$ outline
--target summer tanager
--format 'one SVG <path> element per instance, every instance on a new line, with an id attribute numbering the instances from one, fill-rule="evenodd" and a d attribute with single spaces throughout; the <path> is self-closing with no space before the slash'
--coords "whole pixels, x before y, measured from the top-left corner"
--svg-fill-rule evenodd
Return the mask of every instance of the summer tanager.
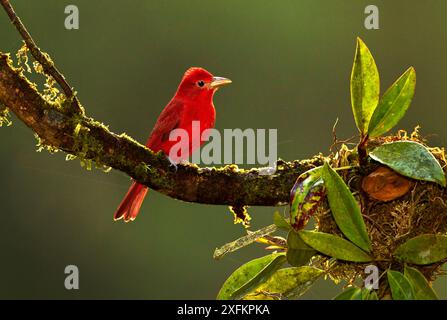
<path id="1" fill-rule="evenodd" d="M 175 161 L 182 160 L 186 160 L 193 151 L 204 142 L 192 143 L 191 139 L 192 133 L 192 121 L 199 121 L 200 127 L 200 135 L 206 129 L 213 128 L 215 121 L 215 109 L 213 103 L 213 96 L 217 89 L 222 86 L 231 83 L 231 80 L 220 77 L 215 77 L 209 72 L 201 68 L 191 68 L 186 71 L 174 96 L 164 109 L 159 116 L 147 142 L 146 146 L 154 152 L 162 151 L 167 155 L 169 155 L 171 147 L 178 143 L 188 143 L 188 147 L 180 149 L 189 151 L 184 153 Z M 123 218 L 125 222 L 132 221 L 136 218 L 148 190 L 146 186 L 134 181 L 131 185 L 126 195 L 115 212 L 114 219 L 119 220 Z M 191 140 L 186 142 L 170 141 L 169 136 L 173 129 L 185 129 Z"/>

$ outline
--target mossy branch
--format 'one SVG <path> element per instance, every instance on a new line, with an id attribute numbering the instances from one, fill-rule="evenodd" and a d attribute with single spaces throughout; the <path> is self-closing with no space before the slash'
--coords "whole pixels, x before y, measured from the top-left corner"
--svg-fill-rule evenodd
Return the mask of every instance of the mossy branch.
<path id="1" fill-rule="evenodd" d="M 312 167 L 321 163 L 321 157 L 308 161 L 296 161 L 290 162 L 278 161 L 276 174 L 271 176 L 261 175 L 258 169 L 242 170 L 233 165 L 221 168 L 200 168 L 194 165 L 181 165 L 175 170 L 164 155 L 155 153 L 124 134 L 118 135 L 111 132 L 106 126 L 84 115 L 84 110 L 70 85 L 58 70 L 49 56 L 40 50 L 8 0 L 0 0 L 2 5 L 11 21 L 21 35 L 32 55 L 43 66 L 43 71 L 60 85 L 65 95 L 65 99 L 50 101 L 39 93 L 35 85 L 28 81 L 20 69 L 14 68 L 8 54 L 0 54 L 0 104 L 4 105 L 37 134 L 42 144 L 52 149 L 59 149 L 87 161 L 93 160 L 98 165 L 114 168 L 127 174 L 139 182 L 170 197 L 190 202 L 229 205 L 263 205 L 270 206 L 288 203 L 290 190 L 297 176 Z"/>
<path id="2" fill-rule="evenodd" d="M 139 182 L 170 197 L 181 200 L 198 203 L 228 205 L 254 205 L 269 206 L 282 205 L 288 203 L 290 190 L 297 176 L 310 168 L 322 163 L 322 156 L 311 160 L 287 162 L 278 159 L 276 174 L 272 175 L 261 175 L 258 169 L 242 170 L 233 165 L 220 168 L 200 168 L 194 165 L 178 165 L 177 171 L 172 167 L 166 156 L 160 153 L 155 153 L 124 134 L 118 135 L 110 131 L 106 126 L 86 116 L 69 112 L 62 103 L 50 102 L 44 99 L 35 86 L 23 75 L 22 70 L 14 67 L 9 55 L 0 53 L 0 104 L 4 105 L 39 136 L 43 144 L 62 150 L 70 154 L 94 161 L 98 164 L 120 170 Z"/>

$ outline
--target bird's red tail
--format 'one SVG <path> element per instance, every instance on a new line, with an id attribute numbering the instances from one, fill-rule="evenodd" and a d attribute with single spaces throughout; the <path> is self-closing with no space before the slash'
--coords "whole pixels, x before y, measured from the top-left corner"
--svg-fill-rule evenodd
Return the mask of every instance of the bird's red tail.
<path id="1" fill-rule="evenodd" d="M 148 190 L 149 189 L 145 186 L 137 182 L 133 182 L 129 189 L 126 195 L 116 211 L 114 217 L 114 221 L 119 220 L 123 218 L 125 222 L 133 221 L 138 214 L 143 201 Z"/>

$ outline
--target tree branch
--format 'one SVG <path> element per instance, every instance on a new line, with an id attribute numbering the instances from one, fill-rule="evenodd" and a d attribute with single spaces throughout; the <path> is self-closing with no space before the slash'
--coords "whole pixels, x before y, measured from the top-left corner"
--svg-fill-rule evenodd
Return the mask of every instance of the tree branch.
<path id="1" fill-rule="evenodd" d="M 41 64 L 43 69 L 46 74 L 51 76 L 60 86 L 67 98 L 72 103 L 67 107 L 74 113 L 83 114 L 84 111 L 75 93 L 64 77 L 55 66 L 51 58 L 40 50 L 20 19 L 15 12 L 9 1 L 10 0 L 0 0 L 0 4 L 2 5 L 11 21 L 22 37 L 27 47 L 30 51 L 35 60 Z"/>
<path id="2" fill-rule="evenodd" d="M 65 93 L 66 99 L 61 102 L 48 101 L 38 92 L 36 86 L 27 80 L 20 69 L 14 68 L 8 54 L 0 54 L 0 101 L 39 136 L 42 144 L 62 150 L 85 161 L 94 160 L 98 165 L 112 167 L 125 173 L 139 182 L 170 197 L 191 202 L 213 204 L 238 205 L 264 205 L 268 206 L 281 205 L 288 202 L 290 190 L 297 176 L 306 170 L 322 163 L 322 157 L 317 157 L 312 160 L 287 162 L 278 159 L 275 176 L 261 175 L 258 169 L 242 170 L 233 165 L 221 168 L 200 168 L 194 165 L 179 165 L 176 171 L 162 153 L 156 154 L 124 134 L 118 135 L 110 132 L 106 126 L 84 115 L 84 111 L 73 90 L 64 77 L 57 69 L 49 56 L 40 50 L 10 4 L 8 0 L 0 0 L 11 21 L 20 33 L 32 55 L 42 66 L 45 73 L 53 77 Z"/>
<path id="3" fill-rule="evenodd" d="M 290 191 L 298 175 L 311 168 L 322 163 L 322 155 L 311 160 L 287 162 L 278 159 L 276 173 L 272 175 L 260 175 L 258 169 L 242 170 L 233 165 L 220 168 L 200 168 L 194 165 L 178 165 L 177 171 L 171 166 L 165 155 L 153 152 L 124 134 L 120 135 L 113 133 L 104 125 L 86 116 L 68 112 L 63 103 L 59 104 L 45 100 L 33 84 L 26 79 L 21 70 L 13 67 L 9 55 L 0 53 L 0 102 L 10 109 L 22 121 L 36 133 L 44 144 L 49 145 L 84 159 L 90 159 L 101 165 L 109 166 L 125 173 L 139 182 L 170 197 L 181 200 L 198 203 L 228 205 L 249 205 L 274 206 L 288 204 Z"/>

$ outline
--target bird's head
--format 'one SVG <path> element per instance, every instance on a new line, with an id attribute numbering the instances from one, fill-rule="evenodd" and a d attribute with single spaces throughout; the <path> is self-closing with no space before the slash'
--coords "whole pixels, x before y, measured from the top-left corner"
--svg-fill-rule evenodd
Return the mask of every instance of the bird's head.
<path id="1" fill-rule="evenodd" d="M 177 96 L 195 98 L 203 97 L 204 98 L 211 98 L 216 90 L 222 86 L 226 85 L 231 83 L 232 81 L 226 78 L 218 77 L 214 76 L 209 72 L 202 68 L 196 67 L 192 67 L 187 70 L 184 75 L 177 91 Z"/>

